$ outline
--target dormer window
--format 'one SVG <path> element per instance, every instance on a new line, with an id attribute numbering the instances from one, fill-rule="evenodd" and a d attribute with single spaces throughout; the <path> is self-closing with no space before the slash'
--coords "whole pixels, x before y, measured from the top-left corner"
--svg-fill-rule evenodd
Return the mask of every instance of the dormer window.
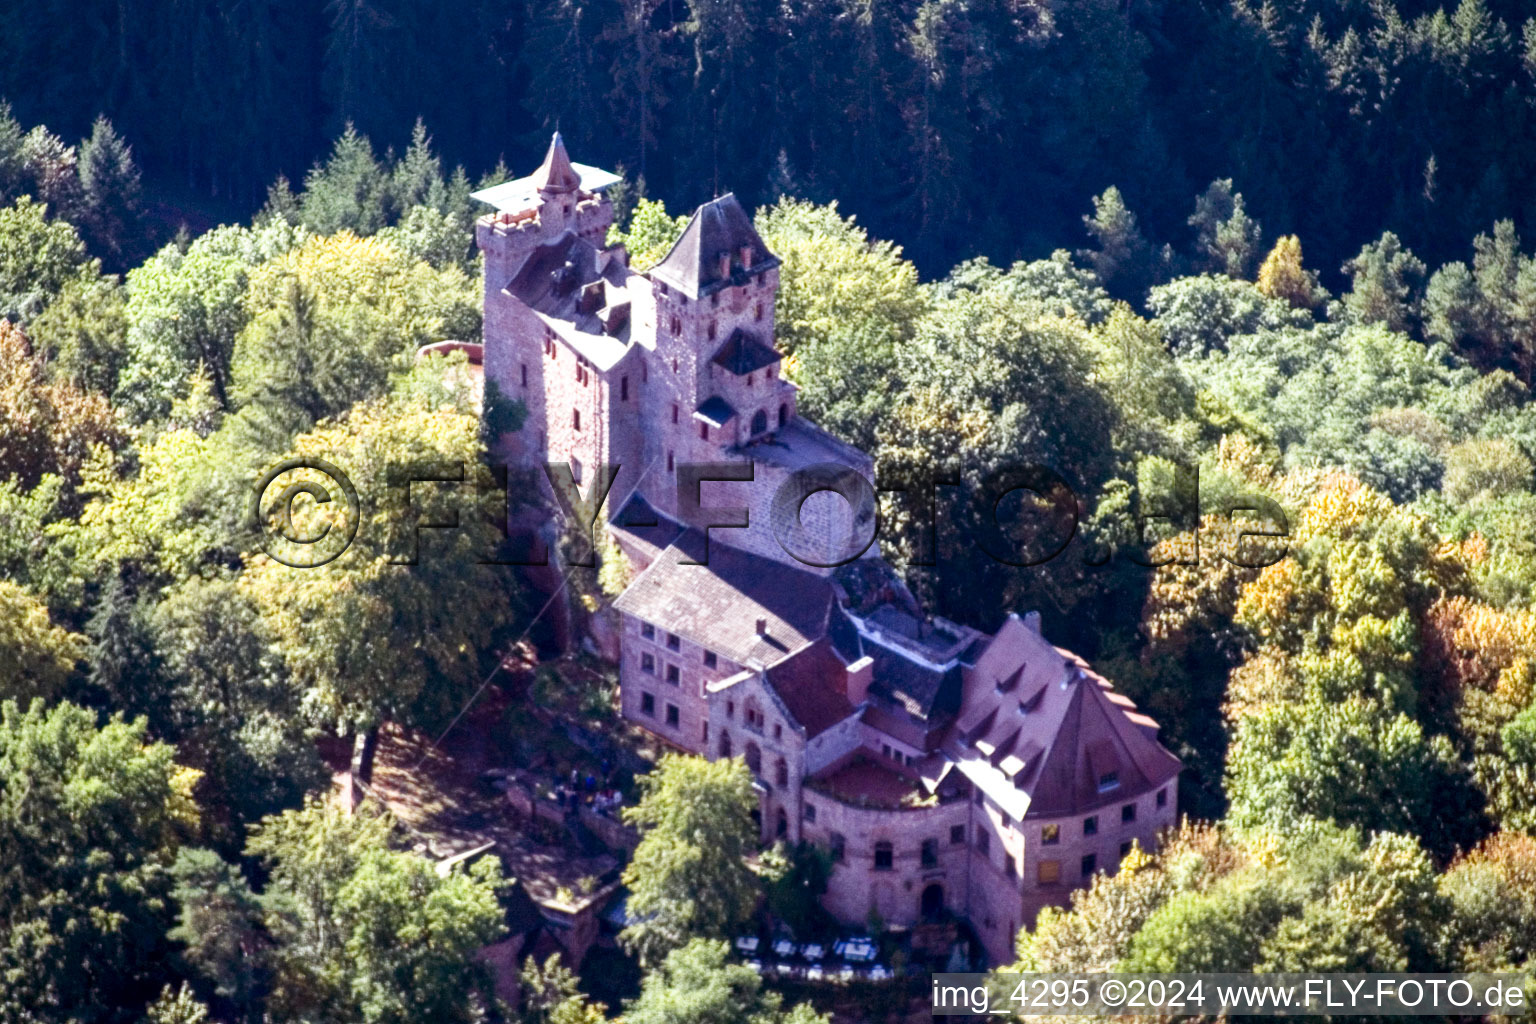
<path id="1" fill-rule="evenodd" d="M 1098 791 L 1102 793 L 1111 791 L 1119 787 L 1118 772 L 1107 772 L 1099 776 L 1098 785 Z"/>

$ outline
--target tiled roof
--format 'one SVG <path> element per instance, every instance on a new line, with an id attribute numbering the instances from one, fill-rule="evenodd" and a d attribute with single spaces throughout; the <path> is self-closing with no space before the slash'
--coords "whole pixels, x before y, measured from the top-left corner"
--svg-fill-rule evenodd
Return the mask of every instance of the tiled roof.
<path id="1" fill-rule="evenodd" d="M 834 597 L 832 585 L 827 579 L 730 546 L 717 540 L 706 545 L 703 533 L 689 529 L 669 547 L 616 599 L 615 606 L 622 612 L 689 639 L 735 663 L 746 666 L 770 667 L 825 635 Z M 756 630 L 759 618 L 764 621 L 764 632 Z M 683 564 L 687 559 L 709 564 Z"/>
<path id="2" fill-rule="evenodd" d="M 847 696 L 846 681 L 846 667 L 836 654 L 830 641 L 823 639 L 767 670 L 767 680 L 793 717 L 806 730 L 807 738 L 811 738 L 850 716 L 854 709 Z"/>
<path id="3" fill-rule="evenodd" d="M 964 708 L 945 748 L 963 773 L 1005 810 L 1016 816 L 1052 817 L 1084 812 L 1146 791 L 1177 777 L 1181 763 L 1156 741 L 1156 722 L 1134 711 L 1135 705 L 1086 667 L 1080 658 L 1054 647 L 1016 617 L 1010 616 L 966 675 Z M 1100 791 L 1100 779 L 1113 773 L 1115 784 Z"/>
<path id="4" fill-rule="evenodd" d="M 736 327 L 712 357 L 712 362 L 738 376 L 743 376 L 780 361 L 780 354 L 772 347 L 741 327 Z"/>
<path id="5" fill-rule="evenodd" d="M 668 255 L 650 271 L 650 276 L 694 300 L 732 284 L 743 284 L 762 271 L 779 264 L 779 259 L 769 251 L 735 196 L 729 193 L 698 208 Z M 749 266 L 744 266 L 741 256 L 743 248 L 749 253 Z M 722 274 L 722 258 L 727 265 Z"/>

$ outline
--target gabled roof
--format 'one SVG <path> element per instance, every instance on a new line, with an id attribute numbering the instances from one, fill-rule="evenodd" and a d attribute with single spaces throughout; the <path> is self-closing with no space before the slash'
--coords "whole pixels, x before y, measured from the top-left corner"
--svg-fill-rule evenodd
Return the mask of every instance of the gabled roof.
<path id="1" fill-rule="evenodd" d="M 553 330 L 600 370 L 608 370 L 626 353 L 631 334 L 629 281 L 644 281 L 626 266 L 622 253 L 612 250 L 600 250 L 568 229 L 556 238 L 533 248 L 505 287 L 505 291 L 544 317 Z"/>
<path id="2" fill-rule="evenodd" d="M 781 357 L 774 348 L 738 326 L 712 357 L 712 362 L 738 376 L 743 376 L 780 361 Z"/>
<path id="3" fill-rule="evenodd" d="M 825 638 L 767 670 L 766 678 L 792 716 L 805 730 L 808 739 L 816 736 L 852 715 L 854 708 L 847 695 L 847 668 L 837 655 L 830 641 Z"/>
<path id="4" fill-rule="evenodd" d="M 771 667 L 825 635 L 834 599 L 833 586 L 828 579 L 731 546 L 718 537 L 706 544 L 703 532 L 689 529 L 659 555 L 614 602 L 619 611 L 684 637 L 741 666 Z M 757 630 L 758 620 L 763 620 L 763 632 Z"/>
<path id="5" fill-rule="evenodd" d="M 1050 645 L 1037 631 L 1011 615 L 967 672 L 964 708 L 944 749 L 970 781 L 1013 816 L 1055 817 L 1085 812 L 1134 797 L 1177 777 L 1180 761 L 1156 741 L 1156 723 L 1135 710 L 1134 702 L 1115 692 L 1078 657 Z M 1112 774 L 1114 784 L 1101 789 L 1100 780 Z"/>
<path id="6" fill-rule="evenodd" d="M 649 271 L 652 278 L 675 289 L 691 299 L 696 299 L 732 284 L 745 284 L 750 277 L 779 264 L 779 259 L 769 251 L 735 196 L 729 193 L 698 208 L 682 234 L 664 259 Z M 742 259 L 743 249 L 749 257 L 745 265 Z"/>

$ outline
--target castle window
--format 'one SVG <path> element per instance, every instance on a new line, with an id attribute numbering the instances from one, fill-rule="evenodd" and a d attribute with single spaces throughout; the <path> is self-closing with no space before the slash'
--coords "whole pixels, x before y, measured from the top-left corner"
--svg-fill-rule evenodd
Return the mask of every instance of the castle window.
<path id="1" fill-rule="evenodd" d="M 702 743 L 707 746 L 709 738 L 709 723 L 707 720 L 702 723 L 701 735 Z"/>
<path id="2" fill-rule="evenodd" d="M 1056 824 L 1048 824 L 1041 827 L 1041 841 L 1042 845 L 1055 845 L 1059 843 L 1060 835 L 1060 827 Z"/>
<path id="3" fill-rule="evenodd" d="M 726 712 L 727 718 L 734 718 L 734 714 L 735 708 L 734 701 L 727 701 L 726 708 Z"/>
<path id="4" fill-rule="evenodd" d="M 650 717 L 654 717 L 655 713 L 655 699 L 653 695 L 648 693 L 642 693 L 641 704 L 641 712 Z"/>
<path id="5" fill-rule="evenodd" d="M 666 680 L 669 684 L 676 685 L 680 685 L 680 671 L 678 666 L 669 664 L 666 671 Z"/>
<path id="6" fill-rule="evenodd" d="M 984 855 L 989 852 L 990 844 L 990 835 L 983 826 L 977 826 L 976 832 L 975 847 L 978 851 Z"/>
<path id="7" fill-rule="evenodd" d="M 1042 860 L 1037 863 L 1037 880 L 1040 885 L 1055 885 L 1060 883 L 1060 862 L 1056 860 Z"/>
<path id="8" fill-rule="evenodd" d="M 674 374 L 678 372 L 679 365 L 678 361 L 675 357 L 672 361 L 672 370 Z"/>
<path id="9" fill-rule="evenodd" d="M 676 425 L 679 421 L 679 407 L 675 403 L 672 407 L 672 423 Z"/>
<path id="10" fill-rule="evenodd" d="M 1080 866 L 1082 879 L 1086 880 L 1090 878 L 1096 870 L 1096 854 L 1087 854 L 1081 858 Z"/>
<path id="11" fill-rule="evenodd" d="M 1165 787 L 1158 791 L 1156 798 L 1156 806 L 1160 808 L 1166 806 L 1168 793 L 1167 787 Z"/>
<path id="12" fill-rule="evenodd" d="M 729 733 L 722 733 L 720 739 L 719 748 L 719 757 L 728 758 L 732 756 L 732 745 L 731 738 Z"/>
<path id="13" fill-rule="evenodd" d="M 654 640 L 655 632 L 654 626 L 649 623 L 642 623 L 640 631 L 643 638 L 649 640 Z"/>
<path id="14" fill-rule="evenodd" d="M 653 655 L 647 653 L 641 654 L 641 668 L 643 672 L 650 674 L 655 674 L 655 661 Z"/>
<path id="15" fill-rule="evenodd" d="M 572 477 L 572 482 L 580 486 L 582 474 L 582 465 L 580 461 L 573 456 L 569 461 Z"/>
<path id="16" fill-rule="evenodd" d="M 775 723 L 773 730 L 774 739 L 777 741 L 782 739 L 782 725 L 778 723 Z"/>
<path id="17" fill-rule="evenodd" d="M 1122 860 L 1131 853 L 1132 845 L 1133 845 L 1132 841 L 1121 842 L 1119 855 Z"/>
<path id="18" fill-rule="evenodd" d="M 923 841 L 921 847 L 921 867 L 930 868 L 937 865 L 939 843 L 937 839 L 930 838 Z"/>
<path id="19" fill-rule="evenodd" d="M 965 843 L 966 831 L 964 825 L 953 825 L 950 829 L 950 845 L 962 845 Z"/>
<path id="20" fill-rule="evenodd" d="M 669 650 L 676 651 L 680 651 L 680 639 L 678 635 L 670 633 L 667 636 L 666 645 Z"/>
<path id="21" fill-rule="evenodd" d="M 763 410 L 758 410 L 755 414 L 751 423 L 751 435 L 754 436 L 764 433 L 767 429 L 768 424 L 767 413 Z"/>
<path id="22" fill-rule="evenodd" d="M 526 364 L 521 364 L 521 384 L 524 388 L 528 386 L 528 373 Z"/>
<path id="23" fill-rule="evenodd" d="M 680 719 L 680 715 L 678 706 L 668 703 L 666 706 L 665 720 L 667 725 L 675 728 L 679 725 Z"/>
<path id="24" fill-rule="evenodd" d="M 629 397 L 629 392 L 628 377 L 624 375 L 621 379 L 620 400 L 628 402 Z"/>
<path id="25" fill-rule="evenodd" d="M 770 380 L 774 378 L 774 371 L 771 366 L 765 370 L 766 378 Z"/>
<path id="26" fill-rule="evenodd" d="M 1095 814 L 1084 819 L 1083 824 L 1083 833 L 1084 837 L 1096 835 L 1098 830 L 1098 818 Z"/>
<path id="27" fill-rule="evenodd" d="M 1122 823 L 1133 823 L 1136 819 L 1136 806 L 1133 802 L 1122 806 L 1121 815 L 1121 819 Z"/>
<path id="28" fill-rule="evenodd" d="M 711 295 L 711 307 L 717 308 L 719 304 L 719 293 L 717 292 Z"/>
<path id="29" fill-rule="evenodd" d="M 642 372 L 642 383 L 648 382 L 648 363 L 642 362 L 641 366 Z"/>
<path id="30" fill-rule="evenodd" d="M 703 654 L 703 663 L 705 667 L 713 669 L 717 666 L 717 655 L 711 651 L 705 651 Z"/>
<path id="31" fill-rule="evenodd" d="M 889 842 L 883 841 L 875 844 L 874 853 L 874 870 L 881 871 L 888 871 L 893 870 L 894 862 L 893 845 Z"/>
<path id="32" fill-rule="evenodd" d="M 707 336 L 708 340 L 713 341 L 716 337 L 716 331 L 717 327 L 716 322 L 712 320 L 708 325 Z"/>
<path id="33" fill-rule="evenodd" d="M 745 750 L 745 760 L 748 768 L 755 775 L 760 775 L 761 771 L 761 753 L 760 749 L 756 743 L 749 741 Z"/>
<path id="34" fill-rule="evenodd" d="M 776 764 L 775 775 L 775 784 L 781 787 L 786 787 L 789 782 L 787 762 L 782 758 L 779 758 Z"/>
<path id="35" fill-rule="evenodd" d="M 1012 879 L 1017 877 L 1017 866 L 1014 858 L 1011 855 L 1004 858 L 1004 867 L 1005 873 L 1008 878 Z"/>
<path id="36" fill-rule="evenodd" d="M 787 403 L 780 405 L 778 413 L 778 426 L 781 428 L 785 426 L 788 416 L 788 408 Z"/>
<path id="37" fill-rule="evenodd" d="M 816 806 L 808 802 L 803 805 L 803 820 L 814 823 L 816 820 Z"/>
<path id="38" fill-rule="evenodd" d="M 671 319 L 671 332 L 674 336 L 680 334 L 681 326 L 680 319 L 674 315 Z"/>
<path id="39" fill-rule="evenodd" d="M 755 304 L 754 311 L 754 320 L 762 320 L 763 310 L 761 300 Z"/>
<path id="40" fill-rule="evenodd" d="M 581 429 L 581 419 L 579 410 L 573 410 L 573 429 L 579 432 Z"/>
<path id="41" fill-rule="evenodd" d="M 674 472 L 674 453 L 669 450 L 667 457 L 667 468 L 668 472 Z"/>
<path id="42" fill-rule="evenodd" d="M 708 423 L 700 423 L 700 439 L 708 441 Z"/>
<path id="43" fill-rule="evenodd" d="M 846 843 L 846 839 L 841 833 L 833 832 L 829 835 L 831 859 L 835 862 L 841 862 L 845 859 Z"/>

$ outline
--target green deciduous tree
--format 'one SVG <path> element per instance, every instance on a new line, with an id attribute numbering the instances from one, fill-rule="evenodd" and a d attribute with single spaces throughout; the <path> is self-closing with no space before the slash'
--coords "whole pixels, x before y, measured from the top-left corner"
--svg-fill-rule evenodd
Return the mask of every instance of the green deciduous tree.
<path id="1" fill-rule="evenodd" d="M 50 699 L 59 694 L 85 652 L 85 639 L 54 624 L 45 605 L 23 587 L 0 577 L 0 667 L 0 699 L 28 703 L 35 697 Z"/>
<path id="2" fill-rule="evenodd" d="M 197 822 L 188 776 L 174 763 L 170 746 L 148 742 L 144 724 L 114 719 L 98 727 L 95 713 L 65 702 L 45 711 L 40 701 L 25 710 L 8 700 L 0 705 L 0 915 L 9 925 L 0 934 L 0 1020 L 21 1022 L 47 1017 L 85 1021 L 109 1021 L 131 1016 L 152 994 L 161 969 L 170 863 L 181 838 Z"/>
<path id="3" fill-rule="evenodd" d="M 301 502 L 294 509 L 295 536 L 313 536 L 327 524 L 341 533 L 355 528 L 356 540 L 335 560 L 315 568 L 294 568 L 253 552 L 239 581 L 276 642 L 316 724 L 370 728 L 391 717 L 427 722 L 447 720 L 480 678 L 494 633 L 511 622 L 510 579 L 484 563 L 494 557 L 496 532 L 481 496 L 479 424 L 474 416 L 449 408 L 434 408 L 415 398 L 391 398 L 358 405 L 345 416 L 296 439 L 290 457 L 326 460 L 350 476 L 362 504 L 345 502 L 336 480 L 303 469 L 284 472 L 267 490 L 274 497 L 290 485 L 313 479 L 335 497 L 327 505 Z M 458 522 L 456 529 L 418 530 L 418 524 Z M 426 478 L 461 475 L 463 483 L 430 483 Z M 268 516 L 282 517 L 284 504 L 269 500 Z M 307 557 L 305 548 L 288 550 L 289 561 Z"/>
<path id="4" fill-rule="evenodd" d="M 406 372 L 419 346 L 446 339 L 475 340 L 479 335 L 478 287 L 456 266 L 439 272 L 379 240 L 345 233 L 313 240 L 253 271 L 244 306 L 252 319 L 239 336 L 233 353 L 236 401 L 291 410 L 314 422 L 386 393 L 391 373 Z"/>
<path id="5" fill-rule="evenodd" d="M 280 1016 L 334 1024 L 413 1024 L 418 1021 L 466 1022 L 481 1019 L 489 980 L 473 955 L 504 932 L 504 913 L 499 903 L 500 867 L 494 858 L 480 859 L 467 870 L 440 875 L 431 860 L 390 848 L 390 820 L 367 810 L 351 815 L 332 806 L 314 803 L 266 820 L 252 839 L 247 853 L 261 857 L 272 873 L 261 899 L 264 924 L 274 940 L 274 991 L 268 1008 Z"/>
<path id="6" fill-rule="evenodd" d="M 928 307 L 927 293 L 919 286 L 916 268 L 889 242 L 871 242 L 862 228 L 838 214 L 836 204 L 821 206 L 784 198 L 757 215 L 757 227 L 771 251 L 783 261 L 775 311 L 775 335 L 781 349 L 792 355 L 788 371 L 800 387 L 799 408 L 821 425 L 858 444 L 871 446 L 879 418 L 885 413 L 897 349 L 911 341 L 918 321 Z"/>
<path id="7" fill-rule="evenodd" d="M 761 978 L 750 967 L 730 961 L 726 941 L 696 939 L 673 951 L 643 981 L 641 995 L 628 1006 L 622 1018 L 629 1024 L 825 1024 L 830 1018 L 816 1013 L 805 1003 L 785 1012 L 780 995 L 763 989 Z"/>
<path id="8" fill-rule="evenodd" d="M 47 219 L 48 206 L 24 196 L 0 210 L 0 317 L 26 320 L 35 316 L 56 299 L 70 279 L 80 273 L 87 263 L 85 247 L 74 227 L 63 219 Z"/>
<path id="9" fill-rule="evenodd" d="M 749 917 L 756 904 L 758 884 L 744 858 L 756 847 L 756 829 L 750 816 L 757 802 L 750 773 L 741 759 L 707 760 L 668 754 L 641 780 L 642 798 L 637 806 L 624 810 L 626 822 L 641 829 L 641 842 L 622 877 L 630 890 L 629 915 L 636 920 L 620 937 L 647 962 L 654 964 L 695 937 L 724 938 Z"/>

